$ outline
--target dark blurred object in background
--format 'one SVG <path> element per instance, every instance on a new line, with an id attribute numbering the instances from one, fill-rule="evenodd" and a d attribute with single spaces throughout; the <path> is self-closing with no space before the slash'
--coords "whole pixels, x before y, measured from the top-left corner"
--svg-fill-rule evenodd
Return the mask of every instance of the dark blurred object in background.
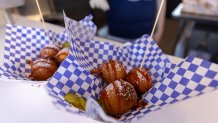
<path id="1" fill-rule="evenodd" d="M 57 24 L 63 26 L 64 26 L 62 11 L 63 13 L 63 9 L 64 10 L 67 16 L 74 19 L 79 21 L 80 20 L 84 18 L 86 16 L 90 14 L 91 14 L 94 16 L 93 20 L 97 26 L 98 28 L 106 24 L 105 14 L 103 11 L 97 10 L 91 10 L 89 5 L 89 1 L 87 0 L 48 0 L 50 6 L 52 13 L 53 14 L 45 15 L 45 20 L 50 23 Z"/>
<path id="2" fill-rule="evenodd" d="M 54 11 L 55 9 L 57 13 L 62 13 L 63 11 L 64 10 L 68 17 L 72 18 L 76 20 L 80 20 L 89 14 L 90 14 L 90 12 L 89 1 L 87 0 L 50 0 L 54 2 Z"/>
<path id="3" fill-rule="evenodd" d="M 212 55 L 211 62 L 213 62 L 217 64 L 218 64 L 218 63 L 218 53 L 216 54 L 213 56 Z"/>
<path id="4" fill-rule="evenodd" d="M 158 10 L 157 3 L 159 3 L 155 0 L 149 1 L 142 1 L 132 2 L 125 0 L 108 0 L 109 5 L 111 10 L 107 11 L 107 18 L 109 30 L 109 34 L 113 36 L 120 37 L 120 38 L 133 39 L 133 40 L 143 35 L 144 34 L 150 34 L 152 30 L 156 16 L 157 8 Z"/>
<path id="5" fill-rule="evenodd" d="M 49 7 L 51 11 L 51 13 L 46 15 L 44 15 L 46 23 L 47 22 L 52 23 L 58 25 L 64 26 L 63 17 L 63 11 L 65 11 L 66 15 L 71 18 L 74 18 L 76 20 L 80 20 L 82 19 L 90 13 L 90 11 L 89 2 L 86 0 L 47 0 L 48 2 Z"/>
<path id="6" fill-rule="evenodd" d="M 171 14 L 174 9 L 183 1 L 181 0 L 167 0 L 167 18 L 171 18 Z"/>
<path id="7" fill-rule="evenodd" d="M 64 26 L 63 14 L 63 10 L 64 10 L 68 17 L 72 18 L 79 21 L 80 20 L 84 18 L 86 16 L 90 14 L 91 14 L 94 16 L 93 20 L 97 26 L 99 28 L 106 24 L 106 17 L 105 12 L 104 12 L 100 10 L 91 10 L 89 4 L 89 0 L 39 0 L 39 4 L 40 4 L 43 15 L 46 22 L 62 26 Z M 37 20 L 39 19 L 39 13 L 36 4 L 35 0 L 25 0 L 26 4 L 23 6 L 18 8 L 20 14 L 24 16 L 30 16 L 28 17 Z"/>
<path id="8" fill-rule="evenodd" d="M 97 26 L 99 28 L 106 24 L 106 17 L 105 12 L 104 12 L 100 10 L 91 10 L 89 4 L 89 0 L 48 0 L 50 1 L 49 5 L 50 3 L 52 10 L 53 11 L 57 13 L 61 13 L 62 15 L 63 10 L 64 10 L 68 17 L 72 18 L 76 20 L 80 20 L 82 19 L 86 16 L 90 14 L 92 14 L 94 16 L 93 20 Z M 53 6 L 52 4 L 53 1 Z"/>

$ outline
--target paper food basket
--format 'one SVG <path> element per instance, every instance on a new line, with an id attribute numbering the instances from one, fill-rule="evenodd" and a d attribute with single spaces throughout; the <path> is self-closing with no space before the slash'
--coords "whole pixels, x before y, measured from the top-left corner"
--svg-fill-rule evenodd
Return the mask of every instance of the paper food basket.
<path id="1" fill-rule="evenodd" d="M 153 39 L 149 35 L 145 35 L 130 43 L 128 43 L 122 46 L 116 46 L 111 43 L 92 40 L 75 39 L 69 36 L 71 45 L 70 54 L 61 65 L 57 71 L 48 83 L 48 87 L 54 100 L 54 104 L 59 106 L 64 110 L 71 113 L 88 116 L 101 121 L 114 123 L 119 122 L 133 122 L 141 118 L 147 114 L 178 102 L 215 90 L 218 86 L 218 65 L 198 58 L 188 57 L 178 64 L 173 64 L 161 50 Z M 145 62 L 143 67 L 148 68 L 152 78 L 153 86 L 142 98 L 144 101 L 148 103 L 148 106 L 134 110 L 132 110 L 122 115 L 118 120 L 106 115 L 100 106 L 95 100 L 99 98 L 102 87 L 102 81 L 98 76 L 94 76 L 88 71 L 99 66 L 110 59 L 121 61 L 126 69 L 128 73 L 132 68 L 137 67 L 143 62 Z M 86 111 L 83 111 L 76 108 L 64 101 L 64 97 L 68 92 L 84 97 L 86 100 Z M 68 35 L 72 35 L 72 31 L 68 29 L 72 26 L 70 20 L 65 18 L 65 23 Z M 142 61 L 144 55 L 146 55 L 145 61 Z M 151 47 L 147 47 L 149 42 Z M 144 51 L 148 50 L 148 52 Z"/>

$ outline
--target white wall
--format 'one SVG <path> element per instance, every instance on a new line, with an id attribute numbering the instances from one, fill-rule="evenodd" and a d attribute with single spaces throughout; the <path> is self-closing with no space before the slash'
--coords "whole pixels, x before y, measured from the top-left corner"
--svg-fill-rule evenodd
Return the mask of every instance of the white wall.
<path id="1" fill-rule="evenodd" d="M 14 7 L 17 6 L 23 5 L 24 4 L 24 0 L 0 0 L 0 7 L 1 9 Z"/>
<path id="2" fill-rule="evenodd" d="M 21 7 L 19 7 L 20 14 L 25 15 L 34 15 L 39 14 L 36 4 L 35 0 L 25 0 L 25 5 Z M 49 0 L 39 0 L 39 3 L 41 7 L 41 9 L 44 15 L 45 14 L 49 14 L 50 12 L 49 6 L 47 1 Z"/>
<path id="3" fill-rule="evenodd" d="M 1 17 L 0 22 L 0 26 L 6 25 L 5 24 L 5 19 L 3 18 L 5 18 L 2 10 L 0 10 L 0 19 Z"/>

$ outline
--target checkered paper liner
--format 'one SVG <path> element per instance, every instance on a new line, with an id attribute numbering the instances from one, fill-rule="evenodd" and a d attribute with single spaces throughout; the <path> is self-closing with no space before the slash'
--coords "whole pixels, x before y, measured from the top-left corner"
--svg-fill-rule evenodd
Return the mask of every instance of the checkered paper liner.
<path id="1" fill-rule="evenodd" d="M 46 45 L 55 43 L 68 41 L 68 37 L 66 31 L 65 31 L 61 33 L 57 33 L 51 30 L 46 33 L 43 29 L 34 28 L 22 26 L 8 25 L 6 27 L 6 31 L 5 44 L 4 53 L 3 66 L 0 67 L 0 77 L 3 78 L 7 79 L 24 80 L 29 80 L 28 76 L 30 75 L 30 66 L 27 62 L 27 60 L 32 60 L 36 59 L 39 55 L 41 49 Z M 83 25 L 84 28 L 76 28 L 70 30 L 74 30 L 78 34 L 82 34 L 91 28 L 95 27 L 92 21 L 91 22 L 92 17 L 93 16 L 89 15 L 79 22 L 76 21 L 69 18 L 68 17 L 68 22 L 75 25 Z M 93 31 L 92 36 L 91 34 L 85 38 L 92 39 L 96 33 Z M 79 38 L 80 35 L 72 35 L 73 38 Z M 85 37 L 81 38 L 84 39 Z"/>
<path id="2" fill-rule="evenodd" d="M 67 58 L 61 65 L 57 71 L 48 83 L 48 87 L 53 94 L 57 96 L 59 102 L 66 104 L 68 103 L 63 100 L 65 95 L 70 92 L 83 97 L 87 99 L 87 105 L 86 110 L 83 114 L 96 119 L 108 122 L 132 122 L 142 117 L 148 113 L 160 109 L 176 102 L 200 95 L 213 90 L 217 88 L 218 84 L 218 65 L 197 58 L 189 57 L 185 59 L 180 63 L 176 64 L 172 64 L 170 60 L 163 53 L 157 45 L 148 35 L 145 35 L 133 42 L 122 46 L 116 46 L 110 43 L 90 40 L 83 41 L 78 39 L 71 42 L 70 54 Z M 144 54 L 146 53 L 145 63 L 143 67 L 148 68 L 152 78 L 154 86 L 142 98 L 144 101 L 149 103 L 149 106 L 129 112 L 121 116 L 119 120 L 116 120 L 106 115 L 98 104 L 94 99 L 99 98 L 102 87 L 102 80 L 97 77 L 90 74 L 90 70 L 99 66 L 103 63 L 111 59 L 121 61 L 127 70 L 127 72 L 141 64 Z M 63 109 L 70 110 L 69 105 Z M 78 109 L 76 112 L 74 109 L 74 113 L 79 112 L 83 112 Z M 147 49 L 148 42 L 152 45 Z M 144 51 L 148 50 L 148 52 Z"/>
<path id="3" fill-rule="evenodd" d="M 102 89 L 101 83 L 102 81 L 97 77 L 90 74 L 89 70 L 90 70 L 99 66 L 110 59 L 121 61 L 125 67 L 127 71 L 130 71 L 131 69 L 140 65 L 144 55 L 144 51 L 146 50 L 146 46 L 150 40 L 152 46 L 149 50 L 148 58 L 145 61 L 144 67 L 148 68 L 154 83 L 160 81 L 164 75 L 164 73 L 169 72 L 169 69 L 166 68 L 166 65 L 170 63 L 169 59 L 165 56 L 155 42 L 155 41 L 151 40 L 148 35 L 144 35 L 132 44 L 123 46 L 123 47 L 116 46 L 110 43 L 97 41 L 87 40 L 86 41 L 78 40 L 71 42 L 70 55 L 62 63 L 59 68 L 49 82 L 48 86 L 59 98 L 63 99 L 63 96 L 69 92 L 76 93 L 81 96 L 87 98 L 91 96 L 95 98 L 99 97 L 100 90 Z M 170 67 L 172 65 L 167 65 Z"/>
<path id="4" fill-rule="evenodd" d="M 82 20 L 78 23 L 77 21 L 76 21 L 67 17 L 65 13 L 66 12 L 63 12 L 65 24 L 65 26 L 68 31 L 67 30 L 68 34 L 70 40 L 71 38 L 76 39 L 80 39 L 85 40 L 90 39 L 88 40 L 95 38 L 93 37 L 96 33 L 97 27 L 92 20 L 93 16 L 91 15 L 87 16 Z"/>

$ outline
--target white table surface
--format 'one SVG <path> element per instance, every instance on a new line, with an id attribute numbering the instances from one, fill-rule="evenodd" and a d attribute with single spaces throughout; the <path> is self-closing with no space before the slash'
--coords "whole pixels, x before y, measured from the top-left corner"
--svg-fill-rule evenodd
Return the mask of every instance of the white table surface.
<path id="1" fill-rule="evenodd" d="M 51 100 L 47 94 L 45 89 L 43 86 L 39 88 L 37 87 L 32 87 L 22 81 L 6 80 L 0 80 L 0 123 L 59 123 L 81 122 L 98 123 L 98 121 L 93 120 L 89 118 L 79 116 L 58 110 L 53 106 Z M 218 111 L 218 91 L 214 91 L 207 94 L 180 102 L 166 108 L 147 114 L 144 118 L 140 119 L 137 123 L 190 123 L 218 123 L 218 116 L 217 118 Z M 41 23 L 28 20 L 22 17 L 15 16 L 16 24 L 34 27 L 38 27 L 42 28 Z M 0 59 L 3 55 L 3 48 L 5 28 L 0 26 Z M 63 28 L 49 24 L 46 24 L 48 28 L 59 32 L 63 30 Z M 172 62 L 177 63 L 182 60 L 181 59 L 174 57 L 169 56 Z M 108 41 L 108 40 L 96 37 L 97 40 L 101 40 Z"/>

